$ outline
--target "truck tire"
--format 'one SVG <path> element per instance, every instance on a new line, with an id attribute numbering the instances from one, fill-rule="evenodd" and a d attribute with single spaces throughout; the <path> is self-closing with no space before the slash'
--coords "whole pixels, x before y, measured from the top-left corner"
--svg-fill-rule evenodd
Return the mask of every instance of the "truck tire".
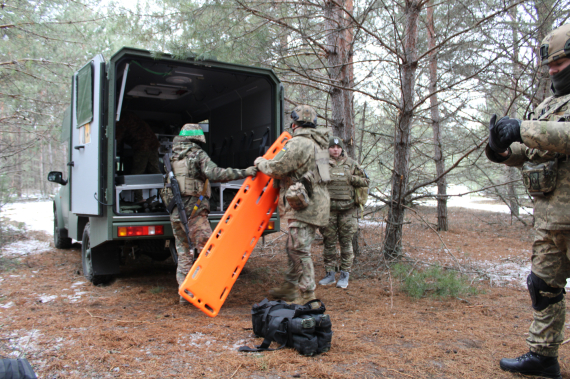
<path id="1" fill-rule="evenodd" d="M 112 275 L 95 275 L 93 272 L 92 256 L 92 252 L 90 244 L 90 223 L 88 222 L 85 226 L 83 233 L 82 240 L 82 262 L 83 272 L 86 279 L 90 281 L 93 285 L 104 284 L 109 283 L 112 279 Z"/>
<path id="2" fill-rule="evenodd" d="M 72 244 L 72 239 L 68 237 L 68 233 L 67 229 L 60 229 L 58 224 L 57 213 L 55 206 L 54 207 L 54 246 L 59 249 L 69 249 Z"/>

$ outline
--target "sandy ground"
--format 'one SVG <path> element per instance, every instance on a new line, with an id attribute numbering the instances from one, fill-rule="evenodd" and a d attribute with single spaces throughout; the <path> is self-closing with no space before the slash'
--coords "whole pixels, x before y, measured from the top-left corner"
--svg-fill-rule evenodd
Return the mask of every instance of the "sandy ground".
<path id="1" fill-rule="evenodd" d="M 110 285 L 93 287 L 81 274 L 80 243 L 67 250 L 54 249 L 51 235 L 44 231 L 31 231 L 16 235 L 14 243 L 6 246 L 0 258 L 0 355 L 11 358 L 26 357 L 41 378 L 419 378 L 513 378 L 517 376 L 499 371 L 498 360 L 502 357 L 515 357 L 527 351 L 525 338 L 531 318 L 530 300 L 523 283 L 528 273 L 532 229 L 513 222 L 507 214 L 454 208 L 450 209 L 450 231 L 437 234 L 426 223 L 435 223 L 434 209 L 422 208 L 408 213 L 403 242 L 406 259 L 413 260 L 415 265 L 436 264 L 465 272 L 480 293 L 474 296 L 438 300 L 430 297 L 414 300 L 403 293 L 379 256 L 383 231 L 382 214 L 362 224 L 361 249 L 347 290 L 318 286 L 317 295 L 324 302 L 331 317 L 334 332 L 331 352 L 313 357 L 303 357 L 291 349 L 260 353 L 238 353 L 237 347 L 262 343 L 251 332 L 251 305 L 262 300 L 270 288 L 280 283 L 286 266 L 283 232 L 267 237 L 266 246 L 258 245 L 217 317 L 209 318 L 194 307 L 178 305 L 174 266 L 170 261 L 154 262 L 143 257 L 125 267 Z M 318 279 L 324 274 L 321 245 L 314 244 L 313 255 Z M 563 377 L 570 378 L 568 345 L 563 345 L 560 352 Z"/>

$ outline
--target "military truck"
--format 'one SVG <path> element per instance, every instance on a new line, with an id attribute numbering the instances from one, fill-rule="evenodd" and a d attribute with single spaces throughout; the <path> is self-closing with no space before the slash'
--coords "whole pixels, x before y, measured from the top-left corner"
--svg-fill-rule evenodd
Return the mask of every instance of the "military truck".
<path id="1" fill-rule="evenodd" d="M 127 256 L 144 254 L 156 260 L 165 260 L 176 253 L 169 216 L 158 192 L 164 187 L 163 156 L 171 151 L 173 139 L 185 123 L 201 123 L 206 139 L 205 150 L 220 167 L 245 168 L 252 165 L 255 158 L 263 154 L 283 131 L 283 86 L 271 70 L 191 57 L 184 59 L 133 48 L 122 48 L 106 63 L 102 55 L 98 55 L 75 73 L 71 81 L 71 102 L 63 117 L 62 139 L 68 146 L 67 173 L 53 171 L 48 174 L 48 180 L 62 185 L 54 200 L 54 243 L 57 248 L 70 248 L 73 239 L 82 242 L 82 263 L 84 276 L 94 284 L 107 283 L 119 272 L 121 264 Z M 161 172 L 133 174 L 135 163 L 133 158 L 141 147 L 117 142 L 118 123 L 127 113 L 134 114 L 151 128 L 158 141 L 157 153 Z M 215 227 L 243 181 L 212 184 L 210 224 Z M 278 215 L 274 214 L 264 233 L 279 231 Z"/>

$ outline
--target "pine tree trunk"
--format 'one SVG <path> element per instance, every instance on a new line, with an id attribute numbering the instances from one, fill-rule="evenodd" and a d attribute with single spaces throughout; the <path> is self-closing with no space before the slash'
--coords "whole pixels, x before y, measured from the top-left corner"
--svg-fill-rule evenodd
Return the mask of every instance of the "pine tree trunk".
<path id="1" fill-rule="evenodd" d="M 48 172 L 54 170 L 54 165 L 52 149 L 52 141 L 50 140 L 48 144 L 48 157 L 49 163 Z M 48 190 L 49 194 L 53 194 L 55 192 L 54 190 L 54 186 L 51 182 L 47 182 L 47 178 L 44 178 L 48 187 Z"/>
<path id="2" fill-rule="evenodd" d="M 342 44 L 343 67 L 344 71 L 341 83 L 344 88 L 354 88 L 353 54 L 353 41 L 354 37 L 353 28 L 351 27 L 352 21 L 349 17 L 342 13 L 344 17 L 344 26 Z M 344 129 L 341 136 L 345 142 L 345 152 L 350 158 L 355 158 L 355 145 L 354 141 L 355 135 L 353 93 L 351 90 L 343 89 L 344 105 Z M 353 11 L 353 0 L 345 0 L 345 8 L 351 15 Z"/>
<path id="3" fill-rule="evenodd" d="M 406 0 L 404 14 L 405 18 L 404 41 L 403 51 L 404 61 L 400 66 L 401 88 L 401 104 L 395 132 L 394 149 L 394 167 L 391 180 L 391 200 L 388 207 L 389 208 L 383 252 L 384 256 L 388 259 L 400 259 L 402 252 L 402 234 L 405 211 L 403 196 L 406 192 L 409 178 L 409 166 L 411 143 L 411 129 L 414 113 L 414 91 L 417 66 L 417 29 L 418 19 L 422 4 L 422 0 Z"/>
<path id="4" fill-rule="evenodd" d="M 23 186 L 22 175 L 22 169 L 21 154 L 19 151 L 16 155 L 15 174 L 15 186 L 17 197 L 20 198 L 22 197 Z M 16 134 L 17 136 L 17 145 L 18 150 L 22 145 L 22 130 L 18 129 Z"/>
<path id="5" fill-rule="evenodd" d="M 327 58 L 329 77 L 332 83 L 341 83 L 343 78 L 343 35 L 343 21 L 340 8 L 332 1 L 326 1 L 325 6 L 326 29 L 330 32 L 327 36 L 328 53 Z M 329 91 L 331 102 L 331 119 L 333 135 L 342 137 L 344 130 L 344 99 L 343 92 L 339 87 L 331 86 Z"/>
<path id="6" fill-rule="evenodd" d="M 44 146 L 42 142 L 40 145 L 40 149 L 39 180 L 39 188 L 41 196 L 43 198 L 46 194 L 45 181 L 43 180 L 45 171 L 44 164 L 45 160 L 44 159 Z"/>
<path id="7" fill-rule="evenodd" d="M 517 12 L 517 8 L 514 7 L 509 10 L 509 15 L 511 19 L 512 42 L 513 46 L 512 69 L 511 98 L 513 101 L 517 95 L 518 97 L 518 90 L 517 85 L 520 74 L 519 65 L 519 57 Z M 509 203 L 510 210 L 512 215 L 518 218 L 519 216 L 519 208 L 518 199 L 516 195 L 514 180 L 518 177 L 518 170 L 514 167 L 504 166 L 505 168 L 507 182 L 512 182 L 507 185 L 507 196 Z M 514 101 L 511 107 L 510 106 L 509 116 L 513 118 L 517 118 L 517 101 Z"/>
<path id="8" fill-rule="evenodd" d="M 441 177 L 437 182 L 438 193 L 437 204 L 438 231 L 448 231 L 448 225 L 446 187 L 446 177 L 442 176 L 445 171 L 445 163 L 442 152 L 442 142 L 440 126 L 440 119 L 438 97 L 435 92 L 437 88 L 437 59 L 435 51 L 431 51 L 429 58 L 429 67 L 430 77 L 429 90 L 432 94 L 430 97 L 430 108 L 432 123 L 434 146 L 434 159 L 436 167 L 436 173 L 437 177 Z M 434 10 L 433 7 L 433 0 L 429 1 L 427 9 L 428 49 L 432 49 L 436 46 L 435 29 L 433 17 Z"/>
<path id="9" fill-rule="evenodd" d="M 548 73 L 548 66 L 541 66 L 541 61 L 539 49 L 542 41 L 552 29 L 554 20 L 552 10 L 556 0 L 539 0 L 534 2 L 534 6 L 537 14 L 538 21 L 536 37 L 537 41 L 534 53 L 536 58 L 536 66 L 538 70 L 535 91 L 535 96 L 532 103 L 535 109 L 546 97 L 550 96 L 550 77 Z"/>

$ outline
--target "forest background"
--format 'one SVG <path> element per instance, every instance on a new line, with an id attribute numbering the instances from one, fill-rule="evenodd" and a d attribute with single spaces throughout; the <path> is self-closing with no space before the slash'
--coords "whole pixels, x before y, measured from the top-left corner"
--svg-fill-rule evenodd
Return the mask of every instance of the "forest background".
<path id="1" fill-rule="evenodd" d="M 406 210 L 417 201 L 429 198 L 438 200 L 438 230 L 448 230 L 447 186 L 461 184 L 473 191 L 491 194 L 509 206 L 514 222 L 529 223 L 520 216 L 519 208 L 532 202 L 516 169 L 491 164 L 483 154 L 492 113 L 525 119 L 541 101 L 550 95 L 550 80 L 539 59 L 539 44 L 549 31 L 569 21 L 570 0 L 476 0 L 454 1 L 422 0 L 325 0 L 321 1 L 249 0 L 166 0 L 130 2 L 46 0 L 38 1 L 16 0 L 3 2 L 0 11 L 0 190 L 3 201 L 34 195 L 48 196 L 58 189 L 45 179 L 50 170 L 66 171 L 67 147 L 60 143 L 62 116 L 70 101 L 71 74 L 100 52 L 107 59 L 122 46 L 137 47 L 186 59 L 210 59 L 272 68 L 285 85 L 286 115 L 297 104 L 311 104 L 318 112 L 320 125 L 331 127 L 345 142 L 347 154 L 359 162 L 371 179 L 371 197 L 376 200 L 373 211 L 384 208 L 386 225 L 382 250 L 385 257 L 398 258 L 402 253 L 402 227 Z"/>

